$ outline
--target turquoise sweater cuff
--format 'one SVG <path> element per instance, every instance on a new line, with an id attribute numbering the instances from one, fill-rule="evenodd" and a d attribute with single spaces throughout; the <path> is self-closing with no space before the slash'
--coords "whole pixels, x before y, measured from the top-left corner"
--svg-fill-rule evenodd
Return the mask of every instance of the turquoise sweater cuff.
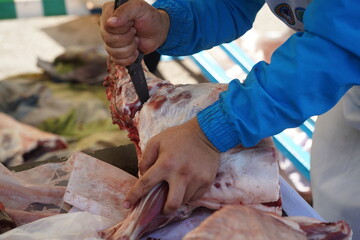
<path id="1" fill-rule="evenodd" d="M 220 100 L 211 105 L 206 108 L 198 113 L 197 117 L 199 125 L 204 133 L 212 144 L 221 152 L 225 152 L 230 149 L 241 143 L 236 131 L 232 125 L 226 118 L 226 116 L 223 112 Z"/>
<path id="2" fill-rule="evenodd" d="M 186 30 L 183 26 L 185 25 L 186 21 L 188 21 L 184 15 L 184 12 L 182 8 L 177 2 L 169 0 L 165 1 L 161 0 L 157 0 L 152 6 L 158 9 L 160 9 L 165 11 L 169 14 L 170 20 L 170 26 L 167 38 L 163 45 L 162 45 L 156 50 L 162 54 L 172 54 L 169 51 L 175 48 L 179 45 L 180 41 L 179 35 L 180 36 L 187 33 L 184 31 Z"/>

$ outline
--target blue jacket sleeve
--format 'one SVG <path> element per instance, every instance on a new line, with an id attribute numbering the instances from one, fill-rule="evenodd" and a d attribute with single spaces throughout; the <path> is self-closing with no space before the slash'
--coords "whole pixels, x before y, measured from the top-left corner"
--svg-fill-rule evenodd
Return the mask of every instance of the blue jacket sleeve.
<path id="1" fill-rule="evenodd" d="M 229 85 L 228 91 L 222 93 L 218 101 L 198 114 L 198 121 L 203 131 L 209 139 L 219 150 L 223 152 L 241 143 L 245 146 L 252 146 L 259 142 L 262 138 L 271 136 L 278 133 L 287 128 L 298 126 L 311 116 L 321 114 L 332 108 L 351 86 L 360 84 L 360 33 L 359 29 L 360 17 L 360 0 L 313 0 L 304 14 L 304 20 L 305 32 L 297 33 L 292 36 L 281 46 L 273 54 L 270 64 L 259 62 L 253 68 L 242 85 L 238 80 L 233 80 Z"/>
<path id="2" fill-rule="evenodd" d="M 176 56 L 193 54 L 202 50 L 207 49 L 225 42 L 229 42 L 239 37 L 251 28 L 257 12 L 264 5 L 264 0 L 157 0 L 153 5 L 155 8 L 166 10 L 170 17 L 170 27 L 168 36 L 166 41 L 157 51 L 162 54 Z"/>

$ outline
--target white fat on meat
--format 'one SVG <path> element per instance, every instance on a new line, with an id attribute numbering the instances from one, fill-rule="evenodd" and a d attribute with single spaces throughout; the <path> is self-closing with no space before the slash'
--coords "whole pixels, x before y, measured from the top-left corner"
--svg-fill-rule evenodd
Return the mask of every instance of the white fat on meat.
<path id="1" fill-rule="evenodd" d="M 220 93 L 227 89 L 227 85 L 223 84 L 205 83 L 204 84 L 190 85 L 166 85 L 159 88 L 151 96 L 148 102 L 146 102 L 140 111 L 136 114 L 134 119 L 135 125 L 139 131 L 140 145 L 141 150 L 144 150 L 146 144 L 151 137 L 170 127 L 182 124 L 194 117 L 195 117 L 198 112 L 210 105 L 217 100 Z"/>
<path id="2" fill-rule="evenodd" d="M 197 113 L 219 99 L 219 94 L 227 89 L 227 84 L 213 83 L 178 85 L 173 85 L 156 77 L 144 68 L 145 74 L 150 92 L 150 99 L 141 107 L 130 78 L 125 68 L 109 62 L 109 75 L 104 84 L 107 88 L 107 92 L 114 124 L 118 124 L 121 128 L 129 131 L 129 135 L 137 148 L 138 157 L 140 157 L 149 139 L 167 128 L 181 124 L 195 117 Z M 268 138 L 263 140 L 256 146 L 251 148 L 237 147 L 221 154 L 220 167 L 216 178 L 209 192 L 205 194 L 204 198 L 194 203 L 214 209 L 218 209 L 225 204 L 247 204 L 258 207 L 264 210 L 281 214 L 281 210 L 278 163 L 276 151 L 272 139 Z"/>
<path id="3" fill-rule="evenodd" d="M 130 78 L 125 67 L 117 66 L 109 57 L 108 70 L 109 74 L 104 83 L 106 90 L 113 122 L 123 129 L 128 131 L 128 135 L 136 147 L 138 157 L 140 158 L 148 140 L 155 135 L 167 128 L 181 124 L 196 116 L 198 112 L 210 105 L 218 99 L 220 93 L 227 89 L 227 84 L 213 83 L 190 85 L 174 85 L 167 81 L 162 80 L 154 76 L 144 67 L 146 77 L 150 95 L 150 99 L 141 106 Z M 209 192 L 205 194 L 203 198 L 195 202 L 190 203 L 189 209 L 196 207 L 203 206 L 214 209 L 218 209 L 227 204 L 245 204 L 264 211 L 281 214 L 281 204 L 277 156 L 272 139 L 268 138 L 260 142 L 257 146 L 250 148 L 237 147 L 221 154 L 220 167 L 216 178 Z M 138 236 L 116 234 L 117 238 L 108 239 L 120 239 L 124 237 L 131 239 L 138 239 Z M 131 211 L 145 211 L 139 208 Z M 113 228 L 119 229 L 121 224 Z M 110 228 L 107 232 L 116 230 Z"/>

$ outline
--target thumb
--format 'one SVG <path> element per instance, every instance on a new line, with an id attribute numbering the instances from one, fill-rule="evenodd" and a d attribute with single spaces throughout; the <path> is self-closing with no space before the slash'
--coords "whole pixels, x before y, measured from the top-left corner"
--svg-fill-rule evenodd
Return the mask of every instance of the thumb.
<path id="1" fill-rule="evenodd" d="M 139 7 L 136 0 L 134 3 L 131 1 L 127 1 L 119 6 L 119 7 L 115 9 L 112 15 L 108 20 L 107 23 L 113 26 L 122 26 L 128 23 L 129 22 L 133 22 L 138 18 L 140 13 L 139 9 L 140 5 Z"/>
<path id="2" fill-rule="evenodd" d="M 156 161 L 158 159 L 159 147 L 160 146 L 158 141 L 157 141 L 155 137 L 152 137 L 148 142 L 146 146 L 142 156 L 138 164 L 140 174 L 143 175 Z"/>

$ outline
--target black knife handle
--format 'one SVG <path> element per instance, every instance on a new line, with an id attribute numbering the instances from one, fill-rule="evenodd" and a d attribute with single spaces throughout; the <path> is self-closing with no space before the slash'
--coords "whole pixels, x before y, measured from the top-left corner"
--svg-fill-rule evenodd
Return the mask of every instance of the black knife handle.
<path id="1" fill-rule="evenodd" d="M 149 98 L 149 92 L 148 88 L 141 61 L 142 61 L 144 54 L 140 52 L 137 58 L 134 63 L 129 66 L 125 67 L 127 68 L 133 84 L 136 92 L 138 96 L 141 103 L 144 104 Z M 128 1 L 129 0 L 115 0 L 114 9 L 117 9 L 119 6 Z"/>

